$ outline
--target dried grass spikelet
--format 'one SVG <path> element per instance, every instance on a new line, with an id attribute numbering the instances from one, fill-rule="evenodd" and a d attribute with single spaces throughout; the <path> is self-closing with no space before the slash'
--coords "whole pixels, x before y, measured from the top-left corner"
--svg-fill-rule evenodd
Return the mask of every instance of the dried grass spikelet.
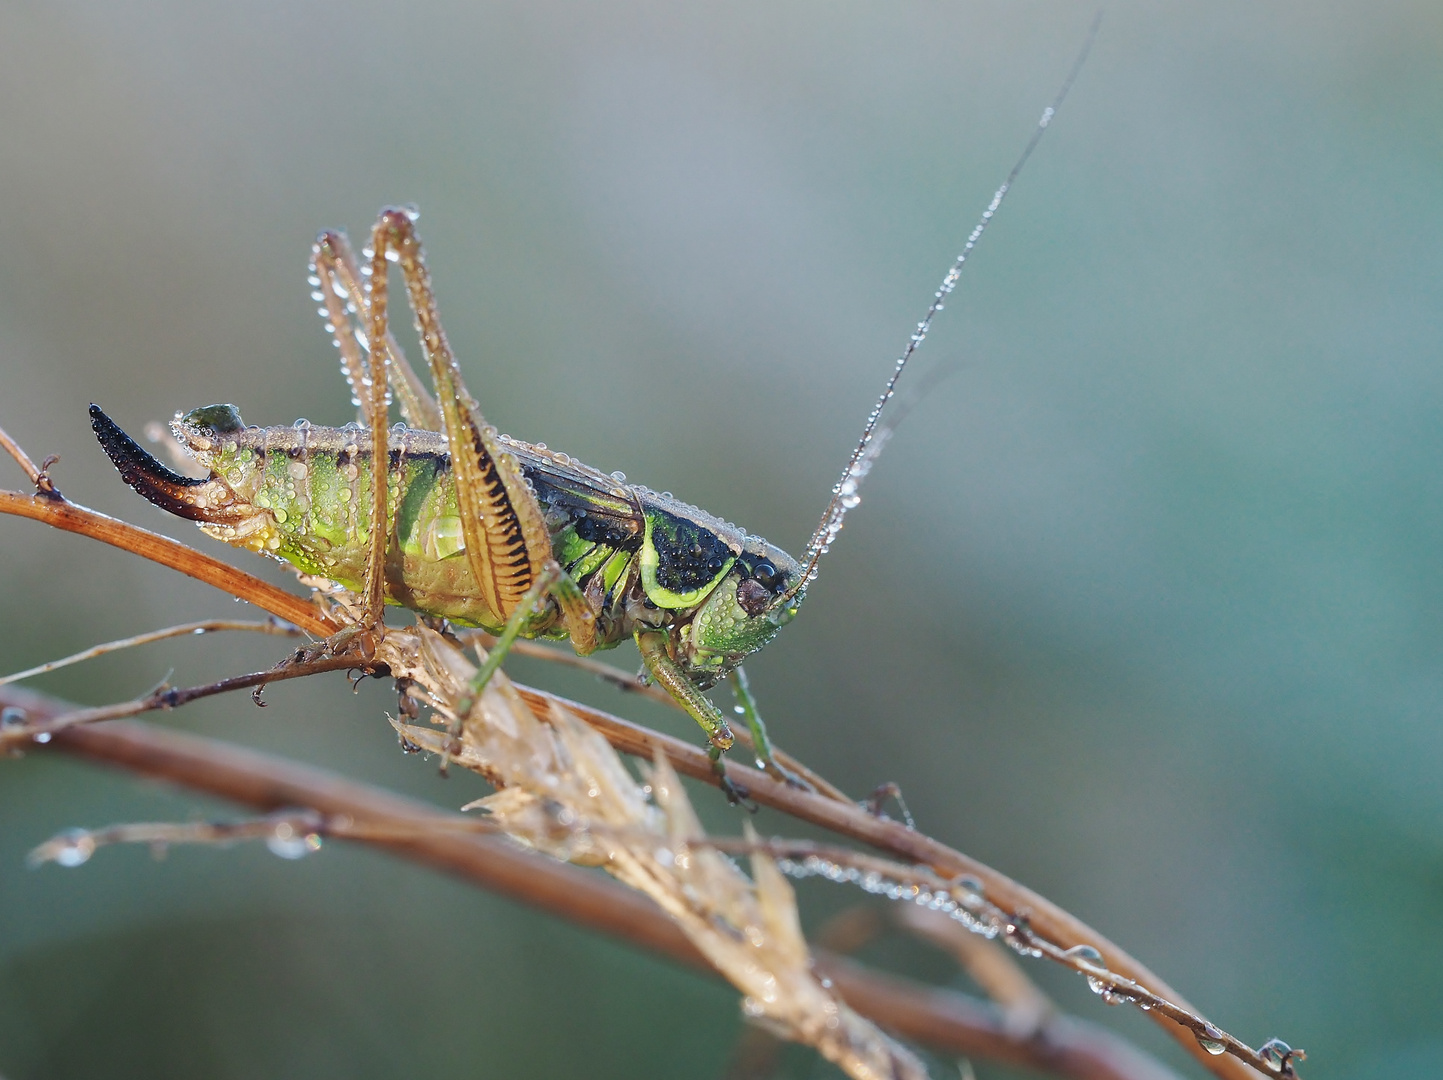
<path id="1" fill-rule="evenodd" d="M 555 703 L 546 723 L 536 717 L 500 671 L 462 722 L 460 747 L 450 746 L 451 761 L 485 775 L 500 790 L 476 803 L 510 836 L 555 858 L 600 867 L 656 902 L 683 930 L 708 960 L 742 992 L 744 1014 L 782 1036 L 811 1046 L 857 1080 L 913 1080 L 927 1075 L 916 1057 L 845 1005 L 813 971 L 792 888 L 767 854 L 753 853 L 751 880 L 727 856 L 702 843 L 704 832 L 670 763 L 659 757 L 649 774 L 649 791 L 634 779 L 608 741 Z M 424 626 L 388 631 L 378 654 L 396 676 L 412 679 L 423 689 L 439 723 L 450 722 L 476 667 L 454 644 Z M 398 733 L 422 748 L 439 754 L 447 750 L 449 734 L 434 728 L 396 722 Z"/>

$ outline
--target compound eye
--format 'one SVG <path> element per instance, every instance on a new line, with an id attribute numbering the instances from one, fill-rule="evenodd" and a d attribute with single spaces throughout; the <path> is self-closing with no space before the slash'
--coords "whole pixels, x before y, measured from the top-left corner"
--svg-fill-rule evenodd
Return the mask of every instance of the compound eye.
<path id="1" fill-rule="evenodd" d="M 776 591 L 781 583 L 781 576 L 774 564 L 764 559 L 754 565 L 752 575 L 755 580 L 770 591 Z"/>
<path id="2" fill-rule="evenodd" d="M 738 604 L 748 616 L 754 618 L 763 614 L 767 609 L 772 600 L 771 593 L 756 580 L 748 579 L 741 582 L 736 589 L 736 598 Z"/>

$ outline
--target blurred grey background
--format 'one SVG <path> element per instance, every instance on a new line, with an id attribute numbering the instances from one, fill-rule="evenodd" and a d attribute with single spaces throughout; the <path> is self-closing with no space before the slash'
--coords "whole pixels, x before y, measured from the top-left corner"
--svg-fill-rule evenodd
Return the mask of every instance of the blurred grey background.
<path id="1" fill-rule="evenodd" d="M 1443 1075 L 1443 364 L 1443 7 L 1428 1 L 1110 4 L 1094 55 L 922 353 L 945 378 L 902 425 L 796 623 L 748 667 L 779 741 L 853 792 L 899 781 L 922 827 L 1039 889 L 1124 944 L 1240 1037 L 1306 1046 L 1308 1079 Z M 383 203 L 416 202 L 448 330 L 489 419 L 801 549 L 885 374 L 947 265 L 1073 61 L 1093 11 L 1067 2 L 517 5 L 5 4 L 0 17 L 0 420 L 78 501 L 228 554 L 125 490 L 91 437 L 84 409 L 95 400 L 133 431 L 178 409 L 229 400 L 253 423 L 347 421 L 348 399 L 304 282 L 309 243 L 323 225 L 363 235 Z M 24 868 L 23 853 L 61 827 L 233 812 L 81 763 L 33 755 L 0 771 L 0 1072 L 9 1077 L 717 1076 L 741 1021 L 730 991 L 434 875 L 341 845 L 289 864 L 261 849 L 105 850 L 80 871 Z M 90 542 L 1 519 L 3 670 L 153 627 L 239 611 L 218 593 Z M 379 685 L 353 697 L 339 676 L 189 708 L 161 722 L 287 753 L 455 807 L 482 789 L 396 752 Z M 93 704 L 271 664 L 276 641 L 206 639 L 167 644 L 58 673 L 34 685 Z M 1049 991 L 1198 1075 L 1146 1022 L 1034 963 Z M 518 662 L 515 675 L 695 737 L 684 718 L 645 710 L 586 680 Z M 868 957 L 923 977 L 957 979 L 919 948 L 884 942 Z M 802 891 L 810 924 L 861 898 L 811 886 Z M 788 1076 L 834 1076 L 806 1052 L 790 1053 Z M 701 795 L 711 821 L 737 826 L 717 797 Z"/>

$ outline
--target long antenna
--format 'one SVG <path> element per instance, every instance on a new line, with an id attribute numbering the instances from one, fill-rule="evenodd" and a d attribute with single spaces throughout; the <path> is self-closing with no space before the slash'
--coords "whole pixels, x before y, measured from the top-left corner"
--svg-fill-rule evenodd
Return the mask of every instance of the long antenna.
<path id="1" fill-rule="evenodd" d="M 1055 98 L 1043 112 L 1027 144 L 971 232 L 963 248 L 943 278 L 931 304 L 908 341 L 892 372 L 876 405 L 869 415 L 862 435 L 833 491 L 832 497 L 805 551 L 803 572 L 784 596 L 790 600 L 817 577 L 819 562 L 841 530 L 846 513 L 860 503 L 859 488 L 891 435 L 895 425 L 879 426 L 884 409 L 892 398 L 901 375 L 908 362 L 925 340 L 934 318 L 944 307 L 945 299 L 955 288 L 963 266 L 1045 133 L 1052 119 L 1063 103 L 1085 63 L 1097 36 L 1102 17 L 1099 9 L 1071 69 Z"/>

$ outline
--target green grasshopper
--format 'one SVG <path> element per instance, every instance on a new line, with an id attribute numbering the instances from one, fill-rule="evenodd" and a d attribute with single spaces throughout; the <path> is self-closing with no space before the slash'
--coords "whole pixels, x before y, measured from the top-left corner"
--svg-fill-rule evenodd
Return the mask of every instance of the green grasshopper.
<path id="1" fill-rule="evenodd" d="M 313 249 L 310 280 L 364 423 L 339 428 L 246 426 L 233 405 L 212 405 L 177 416 L 171 430 L 210 475 L 187 478 L 158 463 L 94 404 L 90 410 L 94 431 L 125 482 L 154 505 L 199 523 L 205 533 L 339 583 L 360 596 L 359 622 L 329 644 L 366 654 L 365 642 L 384 632 L 385 603 L 494 633 L 499 639 L 472 690 L 478 692 L 517 637 L 567 639 L 581 656 L 634 639 L 648 675 L 699 723 L 729 797 L 743 794 L 728 784 L 720 756 L 735 742 L 727 720 L 704 692 L 729 677 L 746 719 L 759 765 L 788 783 L 802 783 L 778 764 L 740 665 L 793 618 L 890 430 L 878 423 L 904 368 L 956 284 L 961 268 L 1064 98 L 1087 49 L 950 268 L 895 367 L 801 560 L 693 506 L 591 468 L 562 453 L 496 433 L 466 388 L 440 321 L 412 211 L 386 208 L 374 226 L 364 274 L 344 234 L 323 231 Z M 388 330 L 388 274 L 393 262 L 401 271 L 436 396 L 432 398 Z M 387 427 L 392 394 L 406 423 Z"/>
<path id="2" fill-rule="evenodd" d="M 745 707 L 759 763 L 781 778 L 798 782 L 777 764 L 739 665 L 790 621 L 802 600 L 808 571 L 782 549 L 678 500 L 594 469 L 562 453 L 496 433 L 467 390 L 441 324 L 412 211 L 389 208 L 376 221 L 365 275 L 343 233 L 323 232 L 314 246 L 310 278 L 364 422 L 340 428 L 246 426 L 233 405 L 212 405 L 177 416 L 171 430 L 210 475 L 191 479 L 167 469 L 92 404 L 92 427 L 126 484 L 158 507 L 196 522 L 211 536 L 340 583 L 361 596 L 360 622 L 344 639 L 381 632 L 384 603 L 498 634 L 495 663 L 516 637 L 566 639 L 581 656 L 634 639 L 650 678 L 666 689 L 705 731 L 715 761 L 735 740 L 726 718 L 703 692 L 729 675 Z M 431 397 L 388 331 L 388 269 L 400 265 L 437 397 Z M 386 426 L 393 392 L 406 423 Z"/>

